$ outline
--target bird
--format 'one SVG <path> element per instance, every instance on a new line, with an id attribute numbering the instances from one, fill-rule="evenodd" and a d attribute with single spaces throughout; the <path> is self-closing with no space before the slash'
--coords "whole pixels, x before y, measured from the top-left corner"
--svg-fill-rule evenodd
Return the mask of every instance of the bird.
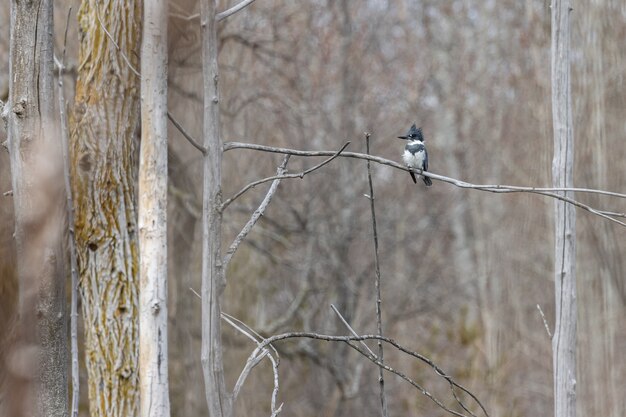
<path id="1" fill-rule="evenodd" d="M 409 169 L 417 169 L 421 171 L 428 171 L 428 153 L 424 143 L 424 139 L 422 129 L 416 127 L 416 124 L 413 124 L 406 135 L 397 137 L 400 139 L 407 140 L 407 142 L 402 157 L 404 162 Z M 431 186 L 432 182 L 429 177 L 417 174 L 423 179 L 426 186 Z M 414 183 L 417 183 L 416 174 L 411 170 L 409 171 Z"/>

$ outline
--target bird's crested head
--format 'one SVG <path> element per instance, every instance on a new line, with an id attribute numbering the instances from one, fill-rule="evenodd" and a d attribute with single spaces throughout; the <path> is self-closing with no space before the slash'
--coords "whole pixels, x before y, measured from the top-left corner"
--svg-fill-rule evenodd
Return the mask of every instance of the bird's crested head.
<path id="1" fill-rule="evenodd" d="M 398 136 L 398 138 L 406 140 L 418 140 L 423 142 L 424 140 L 421 128 L 417 128 L 415 123 L 410 128 L 406 135 L 402 136 Z"/>

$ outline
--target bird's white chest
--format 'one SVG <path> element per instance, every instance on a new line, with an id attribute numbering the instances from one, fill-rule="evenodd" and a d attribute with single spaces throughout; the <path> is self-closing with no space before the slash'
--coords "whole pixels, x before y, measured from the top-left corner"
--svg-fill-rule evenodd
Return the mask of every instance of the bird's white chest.
<path id="1" fill-rule="evenodd" d="M 414 154 L 407 150 L 405 150 L 402 156 L 404 162 L 408 167 L 422 169 L 424 163 L 425 155 L 425 151 L 419 151 Z"/>

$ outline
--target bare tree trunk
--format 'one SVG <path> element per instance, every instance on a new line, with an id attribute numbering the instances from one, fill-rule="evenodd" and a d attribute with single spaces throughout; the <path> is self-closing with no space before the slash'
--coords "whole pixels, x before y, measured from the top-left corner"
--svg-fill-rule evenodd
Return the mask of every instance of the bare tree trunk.
<path id="1" fill-rule="evenodd" d="M 141 50 L 142 73 L 141 88 L 141 109 L 142 133 L 139 172 L 139 208 L 138 213 L 140 264 L 140 301 L 139 305 L 140 361 L 140 414 L 145 417 L 169 417 L 170 411 L 168 384 L 167 312 L 167 189 L 168 181 L 167 160 L 168 156 L 167 129 L 167 0 L 148 1 L 144 6 L 143 40 Z"/>
<path id="2" fill-rule="evenodd" d="M 575 265 L 576 222 L 575 207 L 560 201 L 555 201 L 555 287 L 556 317 L 555 330 L 553 338 L 554 386 L 555 417 L 574 417 L 576 413 L 576 333 L 577 323 Z M 552 105 L 554 138 L 553 187 L 573 187 L 573 132 L 571 102 L 569 48 L 570 13 L 571 9 L 568 0 L 554 0 L 552 4 Z M 563 193 L 570 198 L 572 193 Z"/>
<path id="3" fill-rule="evenodd" d="M 59 136 L 54 114 L 52 18 L 52 0 L 21 1 L 15 0 L 10 3 L 11 9 L 9 83 L 9 100 L 3 110 L 7 125 L 15 222 L 15 236 L 19 285 L 17 336 L 7 353 L 9 380 L 10 416 L 64 416 L 68 414 L 67 359 L 64 258 L 62 247 L 64 213 L 63 208 L 62 170 Z"/>
<path id="4" fill-rule="evenodd" d="M 221 249 L 221 226 L 222 221 L 221 208 L 222 199 L 221 190 L 222 148 L 219 121 L 218 51 L 215 13 L 216 15 L 216 0 L 202 1 L 201 11 L 204 94 L 204 118 L 203 133 L 206 152 L 203 161 L 203 191 L 202 236 L 203 241 L 202 260 L 202 340 L 201 355 L 205 384 L 205 393 L 210 417 L 229 417 L 231 412 L 230 399 L 225 387 L 221 336 L 220 299 L 225 287 L 225 278 L 222 266 Z"/>
<path id="5" fill-rule="evenodd" d="M 135 175 L 136 163 L 134 137 L 138 124 L 139 79 L 136 73 L 140 40 L 141 2 L 122 0 L 83 0 L 78 15 L 80 34 L 79 66 L 73 117 L 70 126 L 72 183 L 75 207 L 76 239 L 85 333 L 85 361 L 87 370 L 90 411 L 92 417 L 132 417 L 137 415 L 139 386 L 138 353 L 139 338 L 138 321 L 138 261 Z"/>

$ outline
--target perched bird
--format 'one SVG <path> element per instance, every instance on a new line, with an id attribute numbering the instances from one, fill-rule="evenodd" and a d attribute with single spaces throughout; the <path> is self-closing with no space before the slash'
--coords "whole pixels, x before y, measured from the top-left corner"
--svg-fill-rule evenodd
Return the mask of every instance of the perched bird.
<path id="1" fill-rule="evenodd" d="M 428 171 L 428 154 L 424 144 L 424 140 L 421 128 L 417 128 L 415 124 L 413 124 L 406 135 L 397 137 L 408 141 L 407 142 L 403 155 L 402 154 L 403 160 L 407 167 L 424 171 Z M 431 186 L 432 182 L 429 177 L 419 175 L 427 186 Z M 410 175 L 415 183 L 417 182 L 414 171 L 410 171 Z"/>

